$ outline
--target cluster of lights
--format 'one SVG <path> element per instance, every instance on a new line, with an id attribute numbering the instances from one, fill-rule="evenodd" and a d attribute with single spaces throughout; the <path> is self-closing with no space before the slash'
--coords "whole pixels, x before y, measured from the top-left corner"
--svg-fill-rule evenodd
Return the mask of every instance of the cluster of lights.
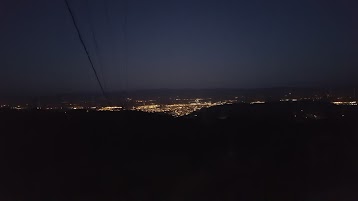
<path id="1" fill-rule="evenodd" d="M 20 110 L 27 109 L 23 107 L 22 107 L 18 105 L 19 106 L 11 107 L 11 109 Z"/>
<path id="2" fill-rule="evenodd" d="M 133 102 L 140 103 L 153 102 L 155 102 L 155 100 L 136 100 Z M 130 100 L 131 100 L 131 99 L 130 98 Z"/>
<path id="3" fill-rule="evenodd" d="M 106 106 L 108 107 L 103 107 L 97 108 L 97 111 L 121 111 L 122 109 L 122 107 L 120 106 L 110 106 L 112 107 Z"/>
<path id="4" fill-rule="evenodd" d="M 284 102 L 292 102 L 290 101 L 295 102 L 296 102 L 299 100 L 297 99 L 282 99 L 279 101 Z"/>
<path id="5" fill-rule="evenodd" d="M 264 104 L 266 102 L 264 101 L 252 101 L 254 102 L 250 102 L 250 104 Z"/>
<path id="6" fill-rule="evenodd" d="M 219 105 L 228 104 L 230 104 L 230 102 L 222 101 L 213 103 L 211 102 L 200 102 L 200 99 L 196 99 L 194 103 L 181 104 L 177 104 L 159 105 L 158 104 L 148 105 L 133 107 L 132 110 L 134 110 L 152 113 L 166 113 L 171 114 L 171 115 L 176 117 L 183 116 L 187 115 L 193 112 L 201 109 Z"/>
<path id="7" fill-rule="evenodd" d="M 69 109 L 76 110 L 81 110 L 85 108 L 81 106 L 72 106 L 74 107 L 69 107 Z"/>
<path id="8" fill-rule="evenodd" d="M 237 102 L 239 97 L 235 97 L 235 99 L 231 100 L 226 100 L 211 102 L 214 101 L 210 98 L 189 98 L 182 98 L 176 97 L 171 99 L 170 97 L 171 101 L 175 101 L 175 103 L 163 104 L 157 103 L 157 100 L 134 100 L 130 98 L 125 99 L 128 101 L 134 101 L 134 106 L 130 109 L 133 110 L 146 112 L 153 113 L 166 113 L 175 116 L 175 117 L 184 116 L 201 109 L 219 105 L 230 104 Z M 37 107 L 36 109 L 56 110 L 60 109 L 73 110 L 82 110 L 84 109 L 98 111 L 121 111 L 127 109 L 120 106 L 103 106 L 87 107 L 80 104 L 72 104 L 66 102 L 66 106 L 62 107 L 52 106 L 43 107 L 45 108 Z M 308 97 L 304 98 L 283 98 L 279 100 L 282 102 L 296 102 L 302 100 L 313 100 L 320 99 L 319 95 L 311 98 Z M 338 105 L 345 105 L 354 106 L 358 105 L 356 101 L 344 101 L 340 99 L 335 99 L 338 100 L 331 103 Z M 17 105 L 13 106 L 2 104 L 0 108 L 10 108 L 16 110 L 28 109 L 30 107 L 28 105 L 24 106 Z M 248 102 L 251 104 L 264 104 L 265 101 L 256 99 L 256 101 Z M 320 117 L 314 115 L 310 117 L 315 119 Z"/>
<path id="9" fill-rule="evenodd" d="M 49 110 L 58 110 L 63 108 L 61 107 L 47 107 L 44 109 Z"/>
<path id="10" fill-rule="evenodd" d="M 206 102 L 203 98 L 187 99 L 180 99 L 176 98 L 175 100 L 179 101 L 178 103 L 168 104 L 159 104 L 154 100 L 134 100 L 136 103 L 145 104 L 141 105 L 134 106 L 130 109 L 133 110 L 146 112 L 153 113 L 166 113 L 176 117 L 183 116 L 187 115 L 195 111 L 199 110 L 203 108 L 207 108 L 219 105 L 230 104 L 238 101 L 236 100 L 227 100 L 212 102 L 208 99 Z M 97 106 L 87 107 L 76 104 L 69 103 L 64 107 L 51 106 L 43 107 L 36 107 L 37 110 L 43 110 L 41 109 L 50 110 L 56 110 L 60 109 L 69 110 L 82 110 L 87 109 L 87 111 L 91 110 L 96 111 L 111 111 L 113 112 L 125 110 L 125 108 L 118 106 L 103 106 L 99 107 Z M 15 106 L 11 109 L 27 109 L 28 107 Z M 8 107 L 8 105 L 1 105 L 1 107 Z M 132 100 L 128 98 L 127 100 Z"/>
<path id="11" fill-rule="evenodd" d="M 357 102 L 355 101 L 336 101 L 331 103 L 334 103 L 332 104 L 339 105 L 357 105 Z"/>

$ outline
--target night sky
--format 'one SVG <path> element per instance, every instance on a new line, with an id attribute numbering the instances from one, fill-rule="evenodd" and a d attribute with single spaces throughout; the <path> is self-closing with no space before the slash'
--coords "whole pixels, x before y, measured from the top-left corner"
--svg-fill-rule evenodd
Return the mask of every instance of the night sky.
<path id="1" fill-rule="evenodd" d="M 116 91 L 126 89 L 183 88 L 251 88 L 285 86 L 318 86 L 349 85 L 358 83 L 358 3 L 354 0 L 321 1 L 309 0 L 285 1 L 250 0 L 132 0 L 68 0 L 72 9 L 101 80 L 107 91 Z M 78 37 L 64 0 L 2 0 L 0 4 L 0 70 L 0 93 L 45 93 L 88 92 L 99 91 L 99 87 Z"/>

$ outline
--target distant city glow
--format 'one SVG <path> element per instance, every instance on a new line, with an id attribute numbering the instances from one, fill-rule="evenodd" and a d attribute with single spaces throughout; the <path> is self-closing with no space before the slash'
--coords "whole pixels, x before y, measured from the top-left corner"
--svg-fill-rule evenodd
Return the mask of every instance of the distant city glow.
<path id="1" fill-rule="evenodd" d="M 299 100 L 297 99 L 282 99 L 279 101 L 284 102 L 291 102 L 289 101 L 295 102 Z"/>
<path id="2" fill-rule="evenodd" d="M 339 105 L 357 105 L 357 102 L 355 101 L 336 101 L 331 103 L 334 103 L 332 104 Z"/>
<path id="3" fill-rule="evenodd" d="M 264 101 L 254 101 L 249 104 L 264 104 L 266 102 Z"/>
<path id="4" fill-rule="evenodd" d="M 151 113 L 164 113 L 176 117 L 186 116 L 194 112 L 205 108 L 209 108 L 215 106 L 226 105 L 235 103 L 258 104 L 265 104 L 267 100 L 265 97 L 245 96 L 233 96 L 225 98 L 217 97 L 191 97 L 170 96 L 166 97 L 156 97 L 140 98 L 130 97 L 119 100 L 113 105 L 106 105 L 106 103 L 99 101 L 78 100 L 74 101 L 68 100 L 62 100 L 58 102 L 50 103 L 21 104 L 18 103 L 14 104 L 0 104 L 0 108 L 7 110 L 9 109 L 14 110 L 25 110 L 29 109 L 46 110 L 59 110 L 63 111 L 78 110 L 89 112 L 91 111 L 108 112 L 116 112 L 126 110 L 139 111 Z M 323 96 L 320 95 L 302 96 L 289 93 L 290 94 L 277 97 L 271 102 L 289 102 L 312 101 L 316 101 L 325 100 Z M 357 101 L 350 96 L 330 96 L 331 103 L 336 105 L 357 106 Z M 320 114 L 316 114 L 308 113 L 303 115 L 303 118 L 312 119 L 320 119 L 325 117 Z M 294 114 L 294 117 L 299 118 L 301 115 Z M 304 113 L 303 109 L 299 110 Z"/>
<path id="5" fill-rule="evenodd" d="M 199 102 L 203 99 L 195 99 L 194 102 L 187 103 L 175 104 L 159 105 L 157 104 L 140 106 L 133 107 L 132 110 L 147 112 L 152 113 L 167 113 L 171 115 L 176 117 L 183 116 L 187 115 L 195 111 L 199 110 L 203 108 L 208 108 L 214 106 L 228 104 L 231 102 L 229 101 L 219 101 L 214 103 L 210 102 Z"/>
<path id="6" fill-rule="evenodd" d="M 100 111 L 121 111 L 122 109 L 122 107 L 120 106 L 109 106 L 105 107 L 101 107 L 95 110 Z"/>

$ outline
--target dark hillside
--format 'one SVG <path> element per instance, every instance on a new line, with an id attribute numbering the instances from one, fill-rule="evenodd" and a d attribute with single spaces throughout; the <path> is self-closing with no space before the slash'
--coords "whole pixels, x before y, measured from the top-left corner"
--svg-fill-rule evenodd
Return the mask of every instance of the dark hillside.
<path id="1" fill-rule="evenodd" d="M 102 112 L 70 111 L 66 112 L 42 111 L 0 111 L 1 130 L 0 143 L 1 162 L 0 197 L 4 200 L 240 200 L 356 200 L 358 196 L 356 192 L 358 185 L 357 135 L 358 131 L 358 116 L 355 110 L 326 104 L 286 104 L 275 103 L 260 105 L 226 105 L 203 110 L 182 118 L 175 118 L 162 114 L 151 114 L 130 111 L 118 112 Z"/>

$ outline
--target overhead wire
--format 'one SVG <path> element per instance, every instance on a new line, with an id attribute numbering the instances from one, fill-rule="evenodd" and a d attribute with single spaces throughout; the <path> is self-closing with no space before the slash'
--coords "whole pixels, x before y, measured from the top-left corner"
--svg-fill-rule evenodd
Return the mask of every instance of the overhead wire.
<path id="1" fill-rule="evenodd" d="M 106 86 L 106 81 L 104 73 L 104 67 L 103 69 L 104 63 L 102 57 L 101 51 L 99 46 L 95 32 L 95 30 L 93 24 L 93 20 L 92 16 L 90 12 L 90 8 L 88 2 L 90 0 L 86 0 L 87 14 L 87 18 L 88 18 L 91 35 L 95 50 L 95 55 L 97 59 L 100 72 L 104 88 L 104 89 L 108 88 Z"/>
<path id="2" fill-rule="evenodd" d="M 84 49 L 91 66 L 92 69 L 95 75 L 97 81 L 99 85 L 101 91 L 104 97 L 108 100 L 108 99 L 102 84 L 100 80 L 97 72 L 95 68 L 92 60 L 86 45 L 85 44 L 82 36 L 76 21 L 70 6 L 68 0 L 64 0 L 67 8 L 68 10 L 72 20 L 75 28 L 77 32 L 79 39 Z"/>

